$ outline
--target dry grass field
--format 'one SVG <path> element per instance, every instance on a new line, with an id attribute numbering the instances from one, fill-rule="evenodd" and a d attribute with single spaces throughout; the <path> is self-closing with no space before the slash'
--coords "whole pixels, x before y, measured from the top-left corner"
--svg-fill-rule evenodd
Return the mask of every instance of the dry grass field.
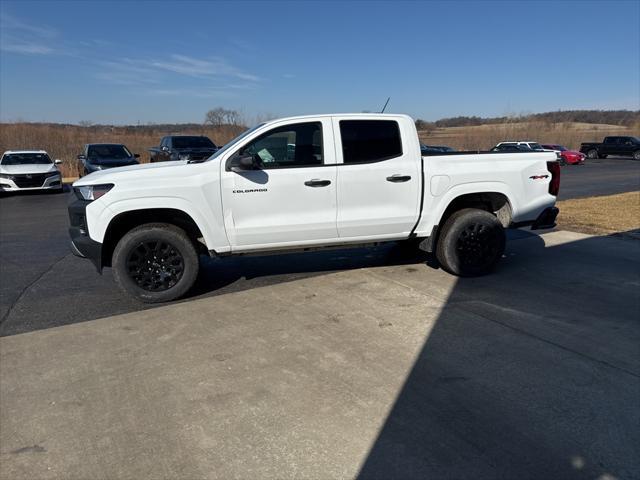
<path id="1" fill-rule="evenodd" d="M 140 162 L 145 163 L 149 161 L 148 148 L 158 145 L 162 136 L 176 133 L 183 134 L 206 135 L 218 145 L 222 145 L 230 140 L 243 130 L 243 127 L 229 126 L 214 127 L 210 126 L 195 126 L 186 130 L 179 126 L 179 131 L 172 130 L 171 127 L 127 127 L 93 126 L 85 127 L 73 125 L 17 123 L 13 124 L 0 124 L 0 153 L 10 149 L 42 149 L 47 151 L 52 158 L 64 160 L 61 169 L 64 177 L 76 177 L 78 173 L 78 166 L 77 155 L 81 153 L 84 143 L 123 143 L 133 152 L 141 155 Z"/>
<path id="2" fill-rule="evenodd" d="M 201 125 L 194 125 L 187 128 L 181 125 L 169 126 L 86 126 L 51 124 L 19 123 L 2 123 L 0 127 L 0 152 L 11 149 L 44 149 L 54 158 L 63 159 L 62 172 L 65 177 L 76 177 L 78 164 L 76 157 L 81 151 L 84 144 L 104 142 L 123 143 L 133 152 L 141 154 L 141 162 L 149 162 L 148 148 L 158 145 L 161 137 L 173 133 L 207 135 L 218 145 L 224 144 L 239 133 L 244 127 L 226 125 L 217 127 Z M 639 134 L 640 124 L 632 128 L 622 126 L 571 122 L 559 123 L 537 122 L 514 122 L 510 123 L 462 127 L 448 127 L 419 132 L 420 140 L 426 144 L 451 146 L 459 150 L 487 150 L 500 141 L 513 140 L 532 140 L 544 143 L 558 143 L 570 148 L 578 149 L 581 142 L 592 141 L 601 141 L 604 136 L 612 134 Z"/>
<path id="3" fill-rule="evenodd" d="M 640 227 L 640 191 L 621 194 L 559 201 L 560 214 L 558 220 L 558 228 L 592 234 L 611 234 L 638 231 Z M 611 212 L 617 212 L 613 216 Z"/>
<path id="4" fill-rule="evenodd" d="M 600 142 L 606 135 L 638 135 L 640 131 L 640 125 L 629 127 L 613 125 L 570 122 L 557 123 L 537 122 L 513 122 L 515 123 L 491 124 L 475 126 L 437 128 L 430 131 L 419 131 L 419 136 L 422 142 L 429 145 L 446 145 L 461 150 L 487 150 L 502 141 L 514 140 L 528 140 L 546 143 L 560 144 L 572 149 L 579 149 L 581 142 Z"/>

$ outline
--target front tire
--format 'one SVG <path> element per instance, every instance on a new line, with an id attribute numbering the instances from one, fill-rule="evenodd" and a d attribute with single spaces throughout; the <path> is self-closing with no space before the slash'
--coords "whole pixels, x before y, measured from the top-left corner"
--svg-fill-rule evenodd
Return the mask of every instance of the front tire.
<path id="1" fill-rule="evenodd" d="M 594 149 L 587 151 L 587 157 L 590 159 L 598 159 L 599 155 L 598 156 L 598 151 Z"/>
<path id="2" fill-rule="evenodd" d="M 633 153 L 633 159 L 636 160 L 640 160 L 640 150 L 638 150 Z"/>
<path id="3" fill-rule="evenodd" d="M 484 275 L 492 271 L 504 253 L 506 238 L 503 226 L 493 214 L 483 210 L 470 208 L 457 211 L 448 218 L 443 227 L 436 246 L 436 257 L 443 269 L 452 274 L 460 276 L 477 276 Z"/>
<path id="4" fill-rule="evenodd" d="M 131 230 L 120 239 L 113 252 L 112 263 L 115 281 L 123 291 L 139 301 L 146 303 L 156 303 L 172 301 L 185 295 L 196 281 L 199 268 L 199 259 L 195 246 L 184 230 L 170 224 L 155 223 L 142 225 Z"/>

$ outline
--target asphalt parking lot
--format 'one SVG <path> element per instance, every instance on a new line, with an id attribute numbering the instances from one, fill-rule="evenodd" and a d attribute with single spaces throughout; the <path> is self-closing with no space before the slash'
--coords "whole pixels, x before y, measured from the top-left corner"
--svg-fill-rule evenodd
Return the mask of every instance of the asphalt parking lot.
<path id="1" fill-rule="evenodd" d="M 106 316 L 140 310 L 146 307 L 122 295 L 115 285 L 109 269 L 100 277 L 89 263 L 70 254 L 67 230 L 68 222 L 66 208 L 69 194 L 30 194 L 0 198 L 0 261 L 3 279 L 0 285 L 0 335 L 8 335 L 95 319 Z M 355 251 L 332 251 L 295 255 L 239 258 L 230 258 L 222 260 L 206 259 L 201 280 L 189 299 L 223 294 L 340 270 L 418 261 L 424 258 L 408 258 L 398 249 L 389 246 Z M 623 158 L 589 161 L 585 166 L 565 166 L 562 171 L 560 199 L 617 193 L 640 189 L 640 162 Z"/>
<path id="2" fill-rule="evenodd" d="M 585 164 L 580 166 L 569 166 L 563 167 L 561 175 L 561 187 L 559 200 L 614 194 L 640 190 L 640 162 L 629 158 L 608 158 L 595 160 L 587 159 Z"/>
<path id="3" fill-rule="evenodd" d="M 0 319 L 0 467 L 0 478 L 352 478 L 636 478 L 640 469 L 640 318 L 640 243 L 634 240 L 556 232 L 539 235 L 514 231 L 504 260 L 494 275 L 476 279 L 457 279 L 427 265 L 427 257 L 411 255 L 394 246 L 344 251 L 207 261 L 197 290 L 185 301 L 148 309 L 124 297 L 113 284 L 109 271 L 99 277 L 89 263 L 68 254 L 66 195 L 18 195 L 0 199 Z M 638 190 L 640 163 L 627 160 L 605 160 L 579 167 L 563 167 L 563 198 Z"/>

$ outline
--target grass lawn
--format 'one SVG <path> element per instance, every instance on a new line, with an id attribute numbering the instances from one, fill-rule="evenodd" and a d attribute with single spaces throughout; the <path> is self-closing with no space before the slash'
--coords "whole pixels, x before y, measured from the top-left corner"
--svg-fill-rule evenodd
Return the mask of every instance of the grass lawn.
<path id="1" fill-rule="evenodd" d="M 610 234 L 636 231 L 636 234 L 640 233 L 640 191 L 613 195 L 560 201 L 556 204 L 560 210 L 558 221 L 558 228 L 592 234 Z"/>

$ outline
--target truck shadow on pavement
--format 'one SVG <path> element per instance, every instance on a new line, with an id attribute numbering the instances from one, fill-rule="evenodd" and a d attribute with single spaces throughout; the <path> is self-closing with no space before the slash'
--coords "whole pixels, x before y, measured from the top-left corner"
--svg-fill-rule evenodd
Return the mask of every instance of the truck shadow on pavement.
<path id="1" fill-rule="evenodd" d="M 420 478 L 547 478 L 636 478 L 640 469 L 640 347 L 640 241 L 592 237 L 577 241 L 547 245 L 542 238 L 535 236 L 508 244 L 507 257 L 494 276 L 458 280 L 414 364 L 360 470 L 359 479 Z"/>
<path id="2" fill-rule="evenodd" d="M 187 295 L 187 299 L 213 294 L 226 293 L 229 286 L 234 291 L 239 291 L 341 271 L 382 266 L 418 264 L 427 262 L 436 267 L 431 255 L 417 250 L 400 243 L 391 243 L 379 246 L 348 249 L 335 249 L 321 250 L 314 252 L 232 257 L 216 259 L 201 256 L 201 270 L 196 284 Z"/>

